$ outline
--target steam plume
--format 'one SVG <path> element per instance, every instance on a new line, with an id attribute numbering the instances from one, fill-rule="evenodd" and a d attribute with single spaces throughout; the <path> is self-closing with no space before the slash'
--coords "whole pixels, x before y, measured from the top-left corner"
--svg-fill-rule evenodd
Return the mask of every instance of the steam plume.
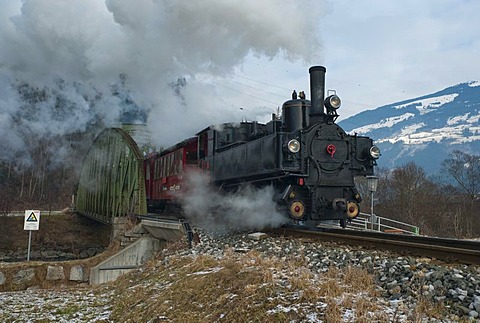
<path id="1" fill-rule="evenodd" d="M 0 158 L 23 156 L 28 164 L 27 133 L 34 134 L 36 138 L 51 138 L 84 130 L 93 124 L 107 126 L 115 125 L 129 109 L 139 109 L 146 115 L 156 144 L 166 146 L 191 135 L 206 125 L 238 119 L 234 112 L 226 111 L 222 102 L 215 100 L 216 88 L 201 81 L 211 77 L 223 77 L 242 64 L 248 55 L 272 57 L 281 55 L 291 59 L 311 60 L 318 53 L 319 43 L 314 35 L 320 11 L 318 1 L 242 0 L 181 1 L 171 0 L 84 0 L 80 1 L 46 0 L 0 0 L 0 135 L 3 139 L 0 146 L 5 153 Z M 174 89 L 170 85 L 180 78 L 187 80 L 184 85 Z"/>
<path id="2" fill-rule="evenodd" d="M 189 191 L 182 199 L 184 211 L 188 219 L 197 225 L 203 228 L 220 233 L 230 230 L 255 229 L 260 229 L 278 227 L 288 222 L 288 218 L 284 215 L 276 210 L 276 205 L 272 199 L 274 192 L 273 187 L 269 186 L 261 188 L 257 188 L 249 185 L 242 187 L 234 193 L 222 194 L 215 188 L 210 185 L 207 176 L 201 173 L 190 173 L 186 176 L 184 185 L 188 185 Z"/>

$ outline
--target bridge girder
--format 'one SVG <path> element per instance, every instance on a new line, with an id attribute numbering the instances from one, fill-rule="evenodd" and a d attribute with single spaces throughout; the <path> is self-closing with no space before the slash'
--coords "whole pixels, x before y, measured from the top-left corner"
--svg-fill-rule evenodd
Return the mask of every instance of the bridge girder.
<path id="1" fill-rule="evenodd" d="M 143 167 L 143 155 L 135 142 L 130 135 L 120 128 L 109 128 L 99 134 L 85 157 L 81 170 L 75 205 L 76 212 L 107 224 L 113 223 L 114 218 L 125 217 L 131 214 L 146 215 L 147 211 L 145 187 L 145 179 Z"/>

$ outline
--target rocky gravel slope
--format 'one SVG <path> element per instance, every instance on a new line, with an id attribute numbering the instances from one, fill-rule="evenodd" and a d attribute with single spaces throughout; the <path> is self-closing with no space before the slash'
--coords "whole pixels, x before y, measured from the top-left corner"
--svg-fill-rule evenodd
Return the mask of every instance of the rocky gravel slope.
<path id="1" fill-rule="evenodd" d="M 287 239 L 279 237 L 269 237 L 259 240 L 250 239 L 246 233 L 218 236 L 214 236 L 200 231 L 200 241 L 192 249 L 180 248 L 164 252 L 153 260 L 144 268 L 132 273 L 115 283 L 94 287 L 87 286 L 75 289 L 51 290 L 31 289 L 27 291 L 0 293 L 0 322 L 92 322 L 129 321 L 122 319 L 125 310 L 118 304 L 126 301 L 128 291 L 138 289 L 154 298 L 166 291 L 175 283 L 173 275 L 164 282 L 153 281 L 155 276 L 161 276 L 162 271 L 169 270 L 173 272 L 180 269 L 171 266 L 180 260 L 188 263 L 206 255 L 219 261 L 228 256 L 244 264 L 249 271 L 253 251 L 264 259 L 272 259 L 269 266 L 275 267 L 269 280 L 255 287 L 260 288 L 266 284 L 273 286 L 270 296 L 264 302 L 274 304 L 264 314 L 266 318 L 295 317 L 290 321 L 307 322 L 327 322 L 328 313 L 333 308 L 339 321 L 443 322 L 480 321 L 480 270 L 479 266 L 447 265 L 432 260 L 400 256 L 381 251 L 369 250 L 327 243 Z M 352 268 L 358 269 L 372 277 L 375 291 L 366 293 L 361 287 L 357 290 L 348 283 L 348 277 L 345 273 Z M 321 286 L 328 280 L 335 281 L 337 273 L 342 290 L 330 298 L 323 293 L 313 301 L 306 301 L 305 293 Z M 157 313 L 140 307 L 151 306 L 151 299 L 136 303 L 137 310 L 145 316 L 135 316 L 140 321 L 173 321 L 167 313 Z M 189 273 L 187 277 L 202 277 L 210 275 L 221 275 L 224 265 L 220 262 L 215 266 L 206 270 Z M 306 276 L 305 283 L 292 284 L 292 275 Z M 229 313 L 224 313 L 217 317 L 210 317 L 204 321 L 222 321 Z M 358 304 L 362 299 L 370 303 L 361 314 Z M 234 302 L 237 296 L 231 294 L 225 302 Z M 172 305 L 170 310 L 185 310 Z M 293 264 L 297 267 L 278 265 L 283 263 Z M 212 302 L 217 299 L 219 295 L 212 295 Z M 205 309 L 213 304 L 201 304 Z M 128 285 L 122 289 L 118 288 L 121 284 Z M 347 293 L 349 302 L 345 301 Z"/>

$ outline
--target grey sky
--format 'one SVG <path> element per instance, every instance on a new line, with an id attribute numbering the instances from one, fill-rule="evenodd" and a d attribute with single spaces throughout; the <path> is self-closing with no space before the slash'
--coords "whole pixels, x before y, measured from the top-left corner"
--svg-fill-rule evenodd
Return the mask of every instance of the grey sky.
<path id="1" fill-rule="evenodd" d="M 434 92 L 458 83 L 480 79 L 480 1 L 438 0 L 407 1 L 377 0 L 334 0 L 324 4 L 324 15 L 318 18 L 318 27 L 317 31 L 322 47 L 318 60 L 309 63 L 327 66 L 327 87 L 335 89 L 343 100 L 343 106 L 339 112 L 343 118 L 364 110 Z M 247 62 L 241 75 L 273 84 L 288 87 L 303 84 L 303 89 L 308 90 L 308 67 L 301 62 L 290 63 L 280 59 L 270 62 L 264 60 L 260 63 L 254 60 Z M 265 92 L 265 98 L 271 101 L 272 97 Z M 264 90 L 273 90 L 265 85 Z M 272 72 L 275 77 L 268 77 Z"/>
<path id="2" fill-rule="evenodd" d="M 53 123 L 55 100 L 45 102 L 35 110 L 38 115 L 29 124 L 30 129 L 39 129 L 41 136 L 81 130 L 94 118 L 101 117 L 107 126 L 113 125 L 120 112 L 118 99 L 107 95 L 112 84 L 119 81 L 119 74 L 127 74 L 126 90 L 137 103 L 149 110 L 149 126 L 158 145 L 168 145 L 192 135 L 207 125 L 223 122 L 239 121 L 243 118 L 264 120 L 288 99 L 293 89 L 308 91 L 308 66 L 324 64 L 327 68 L 327 87 L 337 91 L 344 103 L 340 112 L 341 118 L 385 104 L 429 93 L 460 82 L 479 79 L 480 69 L 479 59 L 480 1 L 426 0 L 419 1 L 327 0 L 218 0 L 196 1 L 158 0 L 34 0 L 0 0 L 0 85 L 0 136 L 4 138 L 3 145 L 15 152 L 23 145 L 19 129 L 15 129 L 11 119 L 23 108 L 14 87 L 7 85 L 22 82 L 62 95 L 75 104 L 74 114 Z M 186 77 L 187 85 L 182 91 L 182 99 L 174 96 L 169 85 L 179 77 Z M 103 93 L 102 100 L 93 106 L 88 101 L 97 91 Z"/>

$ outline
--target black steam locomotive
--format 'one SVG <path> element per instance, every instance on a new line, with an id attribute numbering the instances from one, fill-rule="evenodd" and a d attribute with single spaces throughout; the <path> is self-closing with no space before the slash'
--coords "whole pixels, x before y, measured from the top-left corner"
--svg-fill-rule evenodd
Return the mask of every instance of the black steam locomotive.
<path id="1" fill-rule="evenodd" d="M 292 99 L 283 104 L 281 118 L 273 115 L 272 120 L 265 124 L 254 122 L 245 122 L 208 127 L 193 137 L 165 151 L 146 160 L 145 169 L 147 176 L 146 186 L 148 205 L 152 207 L 176 197 L 172 192 L 182 189 L 182 174 L 188 167 L 194 167 L 208 173 L 213 184 L 225 190 L 233 190 L 247 183 L 257 186 L 273 185 L 276 193 L 274 197 L 278 209 L 286 213 L 294 222 L 312 226 L 324 220 L 338 220 L 342 226 L 359 214 L 359 205 L 361 198 L 355 186 L 354 176 L 373 175 L 373 170 L 380 155 L 380 151 L 370 138 L 348 134 L 335 123 L 338 116 L 337 111 L 341 102 L 339 97 L 333 94 L 325 98 L 325 66 L 310 67 L 311 101 L 305 99 L 303 92 L 292 94 Z"/>

